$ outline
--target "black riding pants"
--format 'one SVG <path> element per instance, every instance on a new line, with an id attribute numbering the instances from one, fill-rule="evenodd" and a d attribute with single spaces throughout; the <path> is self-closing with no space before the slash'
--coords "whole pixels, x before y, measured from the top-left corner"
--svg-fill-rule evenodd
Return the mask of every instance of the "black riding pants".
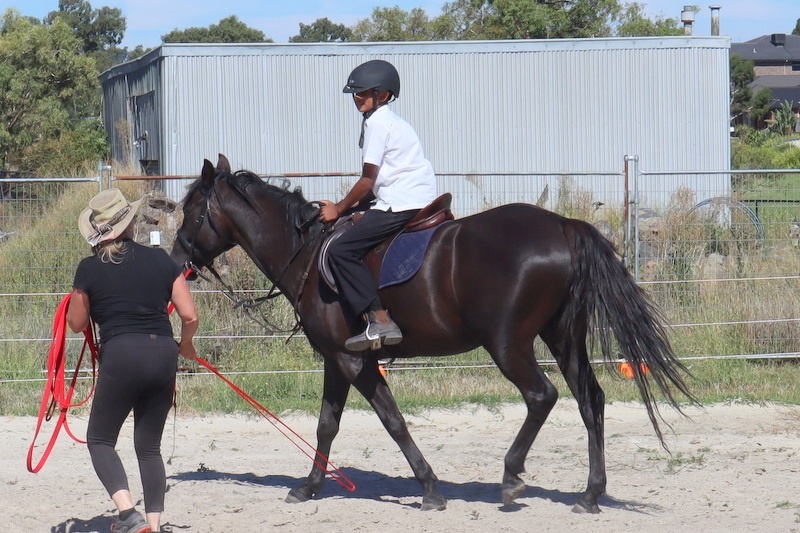
<path id="1" fill-rule="evenodd" d="M 370 250 L 401 229 L 420 210 L 416 209 L 397 212 L 370 209 L 365 212 L 363 217 L 329 247 L 329 261 L 341 295 L 357 316 L 369 310 L 381 309 L 382 305 L 377 293 L 377 284 L 362 259 Z"/>
<path id="2" fill-rule="evenodd" d="M 165 422 L 172 404 L 176 375 L 178 348 L 173 337 L 142 334 L 124 334 L 113 338 L 102 345 L 98 378 L 88 424 L 87 444 L 95 471 L 110 496 L 120 490 L 129 490 L 126 473 L 115 447 L 122 425 L 132 410 L 134 415 L 134 447 L 138 461 L 144 496 L 145 512 L 163 512 L 166 487 L 166 475 L 160 447 Z"/>

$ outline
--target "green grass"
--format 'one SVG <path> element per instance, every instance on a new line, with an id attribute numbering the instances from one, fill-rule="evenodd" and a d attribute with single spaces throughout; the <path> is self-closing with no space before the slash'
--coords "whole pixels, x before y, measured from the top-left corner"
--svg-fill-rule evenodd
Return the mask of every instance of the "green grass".
<path id="1" fill-rule="evenodd" d="M 258 343 L 258 351 L 251 341 L 241 341 L 213 363 L 234 383 L 273 412 L 301 411 L 316 414 L 320 408 L 322 389 L 322 361 L 301 345 L 291 351 L 280 343 Z M 403 413 L 416 413 L 431 408 L 453 409 L 468 404 L 479 404 L 490 407 L 510 402 L 521 403 L 520 392 L 494 368 L 472 368 L 404 370 L 408 363 L 439 365 L 467 365 L 486 361 L 478 352 L 445 358 L 410 360 L 388 367 L 387 380 Z M 756 404 L 769 403 L 800 405 L 800 364 L 796 361 L 753 361 L 721 360 L 686 361 L 693 376 L 688 381 L 691 390 L 702 404 L 740 402 Z M 182 370 L 178 379 L 178 402 L 181 410 L 192 413 L 215 412 L 250 412 L 251 408 L 222 381 L 199 367 Z M 39 382 L 0 382 L 0 415 L 34 415 L 38 410 L 43 384 Z M 620 376 L 614 365 L 601 364 L 594 367 L 608 402 L 640 401 L 640 396 L 633 382 Z M 562 397 L 572 397 L 555 366 L 546 365 L 545 370 Z M 354 389 L 347 402 L 350 408 L 371 409 L 366 401 Z M 24 368 L 38 376 L 38 365 L 28 360 Z M 83 382 L 76 398 L 84 397 L 89 382 Z M 301 338 L 296 343 L 305 344 Z"/>

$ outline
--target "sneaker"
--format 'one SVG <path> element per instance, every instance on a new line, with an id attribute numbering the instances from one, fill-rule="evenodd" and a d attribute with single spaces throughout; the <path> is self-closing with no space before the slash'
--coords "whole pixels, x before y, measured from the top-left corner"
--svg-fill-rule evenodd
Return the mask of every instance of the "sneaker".
<path id="1" fill-rule="evenodd" d="M 383 345 L 394 345 L 400 343 L 403 338 L 402 333 L 396 324 L 388 315 L 388 311 L 380 311 L 376 312 L 370 311 L 367 315 L 367 323 L 365 331 L 357 335 L 350 338 L 345 341 L 345 348 L 351 351 L 378 350 Z"/>
<path id="2" fill-rule="evenodd" d="M 142 515 L 138 511 L 125 520 L 118 520 L 112 527 L 112 533 L 151 533 L 151 529 Z"/>

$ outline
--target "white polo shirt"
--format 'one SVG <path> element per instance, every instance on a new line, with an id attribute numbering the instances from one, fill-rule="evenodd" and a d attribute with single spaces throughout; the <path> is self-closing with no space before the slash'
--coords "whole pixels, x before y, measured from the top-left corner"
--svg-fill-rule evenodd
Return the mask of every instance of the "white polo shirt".
<path id="1" fill-rule="evenodd" d="M 391 208 L 393 212 L 424 208 L 438 196 L 436 178 L 431 164 L 425 157 L 419 138 L 411 126 L 385 105 L 376 110 L 365 122 L 364 141 L 362 152 L 362 162 L 373 164 L 380 168 L 372 190 L 377 200 L 374 208 L 385 211 Z"/>

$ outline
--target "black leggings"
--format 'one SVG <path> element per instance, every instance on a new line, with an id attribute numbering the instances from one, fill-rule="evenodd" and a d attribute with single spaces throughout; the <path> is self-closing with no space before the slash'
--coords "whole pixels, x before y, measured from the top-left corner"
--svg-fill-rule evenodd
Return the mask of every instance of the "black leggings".
<path id="1" fill-rule="evenodd" d="M 163 429 L 173 400 L 178 354 L 177 344 L 172 337 L 143 334 L 124 334 L 111 339 L 102 346 L 98 378 L 87 429 L 87 443 L 95 471 L 110 496 L 120 490 L 129 490 L 127 476 L 115 447 L 122 425 L 132 410 L 134 414 L 134 446 L 138 461 L 144 496 L 145 512 L 163 512 L 166 487 L 166 475 L 160 448 Z"/>

